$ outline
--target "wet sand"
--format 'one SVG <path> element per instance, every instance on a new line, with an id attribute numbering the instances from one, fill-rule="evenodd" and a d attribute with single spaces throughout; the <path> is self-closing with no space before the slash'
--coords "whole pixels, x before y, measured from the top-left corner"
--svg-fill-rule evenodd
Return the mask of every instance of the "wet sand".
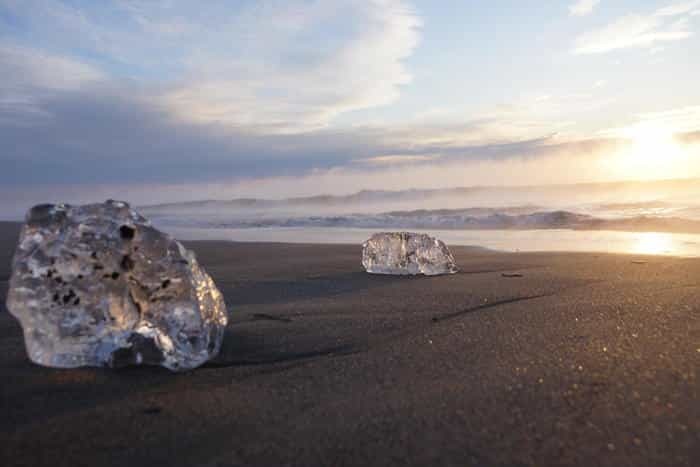
<path id="1" fill-rule="evenodd" d="M 512 466 L 693 466 L 700 457 L 700 259 L 553 253 L 505 254 L 470 248 L 453 248 L 463 272 L 448 277 L 404 278 L 366 275 L 361 269 L 359 246 L 188 242 L 224 293 L 232 318 L 221 355 L 203 368 L 179 375 L 157 368 L 55 370 L 31 365 L 25 356 L 20 328 L 4 307 L 10 259 L 18 226 L 0 222 L 0 402 L 0 465 L 63 466 L 352 466 L 397 465 Z"/>

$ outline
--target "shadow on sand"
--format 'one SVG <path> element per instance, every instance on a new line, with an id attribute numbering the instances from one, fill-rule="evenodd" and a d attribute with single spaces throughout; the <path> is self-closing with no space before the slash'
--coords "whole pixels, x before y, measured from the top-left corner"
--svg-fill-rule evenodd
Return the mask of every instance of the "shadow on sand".
<path id="1" fill-rule="evenodd" d="M 414 277 L 378 275 L 370 275 L 363 271 L 354 271 L 341 274 L 309 277 L 305 279 L 289 280 L 278 280 L 248 281 L 231 284 L 221 283 L 219 287 L 224 295 L 227 305 L 232 306 L 270 304 L 309 299 L 329 297 L 356 292 L 372 288 L 385 286 L 398 281 L 419 280 L 426 278 Z"/>

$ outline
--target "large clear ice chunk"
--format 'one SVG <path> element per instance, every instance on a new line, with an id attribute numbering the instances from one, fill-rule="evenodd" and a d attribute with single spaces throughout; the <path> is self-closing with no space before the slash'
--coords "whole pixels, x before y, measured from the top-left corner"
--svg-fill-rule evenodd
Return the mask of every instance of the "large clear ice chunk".
<path id="1" fill-rule="evenodd" d="M 428 276 L 446 274 L 452 274 L 458 271 L 453 255 L 442 241 L 424 234 L 405 232 L 376 233 L 363 244 L 363 255 L 362 262 L 367 272 L 377 274 L 406 275 L 414 275 L 423 274 Z"/>
<path id="2" fill-rule="evenodd" d="M 38 205 L 28 212 L 15 254 L 6 307 L 22 324 L 29 359 L 39 364 L 52 367 L 106 366 L 115 367 L 138 364 L 160 365 L 174 371 L 190 369 L 199 366 L 217 354 L 221 346 L 228 317 L 223 297 L 211 278 L 199 265 L 194 254 L 169 235 L 159 231 L 125 203 L 111 200 L 104 203 L 80 206 L 60 205 Z"/>

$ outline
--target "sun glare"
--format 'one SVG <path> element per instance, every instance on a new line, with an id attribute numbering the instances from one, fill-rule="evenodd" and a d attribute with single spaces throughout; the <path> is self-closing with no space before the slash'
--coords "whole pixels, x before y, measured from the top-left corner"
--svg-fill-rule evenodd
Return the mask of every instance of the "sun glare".
<path id="1" fill-rule="evenodd" d="M 620 154 L 618 170 L 628 177 L 640 179 L 649 179 L 684 176 L 687 161 L 683 150 L 674 137 L 674 132 L 670 129 L 654 125 L 640 125 L 623 131 L 622 135 L 631 141 L 631 145 Z"/>
<path id="2" fill-rule="evenodd" d="M 630 252 L 635 254 L 656 255 L 669 254 L 673 252 L 673 240 L 671 235 L 666 233 L 646 232 L 642 233 L 636 234 Z"/>

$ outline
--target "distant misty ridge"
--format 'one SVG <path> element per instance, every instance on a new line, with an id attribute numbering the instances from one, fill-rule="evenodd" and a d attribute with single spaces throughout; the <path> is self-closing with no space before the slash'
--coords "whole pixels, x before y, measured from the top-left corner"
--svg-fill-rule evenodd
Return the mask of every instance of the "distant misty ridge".
<path id="1" fill-rule="evenodd" d="M 646 231 L 689 233 L 700 233 L 700 179 L 513 187 L 465 187 L 442 189 L 411 189 L 400 191 L 366 190 L 348 195 L 334 196 L 328 195 L 288 198 L 279 200 L 248 198 L 228 200 L 210 200 L 143 206 L 139 210 L 161 227 L 228 228 L 317 228 L 424 229 L 503 230 L 554 229 Z"/>

